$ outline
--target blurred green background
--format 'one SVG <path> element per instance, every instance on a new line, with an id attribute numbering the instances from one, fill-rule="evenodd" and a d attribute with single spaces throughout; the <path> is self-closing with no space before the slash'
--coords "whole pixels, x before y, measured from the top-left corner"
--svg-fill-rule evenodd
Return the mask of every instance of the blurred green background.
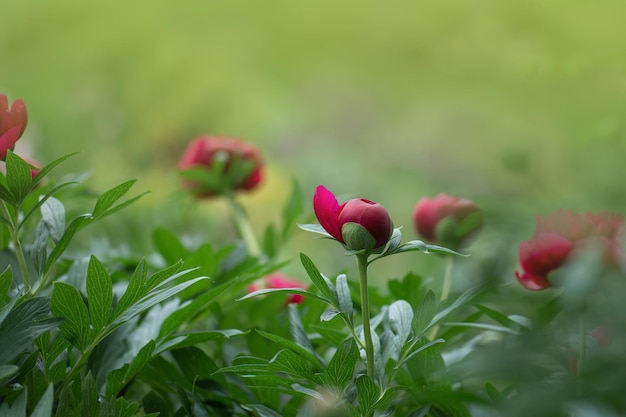
<path id="1" fill-rule="evenodd" d="M 101 232 L 122 235 L 127 232 L 149 247 L 149 234 L 134 229 L 139 223 L 160 223 L 189 234 L 199 230 L 197 219 L 206 219 L 208 227 L 222 227 L 219 202 L 194 203 L 178 190 L 175 166 L 188 141 L 204 133 L 241 137 L 259 145 L 268 165 L 268 179 L 258 192 L 242 198 L 259 230 L 270 220 L 277 220 L 294 176 L 309 200 L 316 184 L 324 184 L 342 199 L 363 196 L 383 203 L 410 239 L 416 238 L 411 223 L 412 210 L 420 196 L 446 192 L 472 199 L 485 209 L 486 227 L 473 251 L 486 259 L 500 251 L 514 259 L 518 241 L 531 235 L 535 214 L 559 209 L 625 211 L 626 137 L 626 1 L 575 2 L 562 0 L 494 1 L 276 1 L 205 1 L 111 0 L 106 2 L 22 0 L 0 3 L 0 92 L 25 100 L 29 111 L 29 127 L 17 150 L 44 162 L 70 152 L 82 151 L 62 168 L 69 172 L 89 170 L 97 187 L 103 190 L 129 178 L 138 178 L 137 191 L 152 190 L 128 216 L 136 216 L 117 228 L 109 224 Z M 296 251 L 312 249 L 329 256 L 333 250 L 301 231 L 292 246 Z M 511 279 L 514 263 L 508 263 L 495 273 Z"/>

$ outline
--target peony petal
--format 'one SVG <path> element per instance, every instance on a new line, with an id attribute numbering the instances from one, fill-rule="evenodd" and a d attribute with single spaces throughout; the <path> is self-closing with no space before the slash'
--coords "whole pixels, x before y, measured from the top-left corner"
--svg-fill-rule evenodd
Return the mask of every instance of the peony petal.
<path id="1" fill-rule="evenodd" d="M 522 285 L 528 289 L 533 290 L 540 290 L 545 289 L 550 287 L 550 283 L 548 282 L 547 278 L 543 276 L 533 275 L 526 273 L 527 272 L 521 274 L 518 272 L 514 272 L 517 279 Z"/>
<path id="2" fill-rule="evenodd" d="M 313 200 L 314 212 L 321 226 L 335 239 L 343 243 L 343 241 L 338 223 L 338 217 L 340 208 L 335 195 L 322 185 L 319 185 L 316 189 Z"/>

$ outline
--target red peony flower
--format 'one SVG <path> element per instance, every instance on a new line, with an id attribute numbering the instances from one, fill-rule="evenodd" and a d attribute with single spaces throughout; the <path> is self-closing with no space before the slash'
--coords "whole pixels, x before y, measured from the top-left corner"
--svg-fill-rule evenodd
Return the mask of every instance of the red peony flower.
<path id="1" fill-rule="evenodd" d="M 273 273 L 263 278 L 263 280 L 259 282 L 251 284 L 248 288 L 248 294 L 259 290 L 268 288 L 277 289 L 294 288 L 307 289 L 307 287 L 300 281 L 288 277 L 280 273 Z M 300 294 L 291 294 L 286 302 L 300 304 L 305 298 Z"/>
<path id="2" fill-rule="evenodd" d="M 535 232 L 532 238 L 521 243 L 518 250 L 522 272 L 515 272 L 517 280 L 528 289 L 539 290 L 551 287 L 547 276 L 566 262 L 574 250 L 592 244 L 600 246 L 603 250 L 607 263 L 615 263 L 621 258 L 622 254 L 620 245 L 623 231 L 624 217 L 619 214 L 606 212 L 578 214 L 567 210 L 559 210 L 546 216 L 538 215 Z"/>
<path id="3" fill-rule="evenodd" d="M 389 240 L 393 232 L 393 224 L 389 214 L 383 206 L 370 200 L 360 198 L 350 200 L 340 206 L 334 194 L 321 185 L 316 188 L 313 201 L 315 215 L 323 228 L 334 238 L 351 250 L 375 250 L 383 248 Z"/>
<path id="4" fill-rule="evenodd" d="M 479 207 L 472 201 L 442 193 L 431 199 L 424 197 L 418 201 L 414 211 L 414 225 L 419 234 L 430 241 L 454 248 L 464 246 L 476 233 L 482 226 L 482 216 Z"/>
<path id="5" fill-rule="evenodd" d="M 191 191 L 198 197 L 209 197 L 239 190 L 248 191 L 252 190 L 259 185 L 263 177 L 263 163 L 259 152 L 256 147 L 249 143 L 236 139 L 208 136 L 203 136 L 190 143 L 179 162 L 178 167 L 183 177 L 183 186 Z"/>
<path id="6" fill-rule="evenodd" d="M 24 102 L 20 99 L 14 101 L 9 110 L 7 95 L 0 94 L 0 160 L 4 160 L 8 151 L 13 150 L 17 141 L 24 133 L 27 123 L 27 111 Z"/>

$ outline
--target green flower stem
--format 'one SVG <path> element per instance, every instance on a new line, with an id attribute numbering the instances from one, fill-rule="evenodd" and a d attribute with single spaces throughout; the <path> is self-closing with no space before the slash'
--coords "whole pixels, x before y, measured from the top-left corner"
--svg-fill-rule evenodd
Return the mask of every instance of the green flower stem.
<path id="1" fill-rule="evenodd" d="M 258 257 L 261 256 L 262 252 L 259 245 L 247 215 L 243 207 L 236 202 L 231 194 L 226 194 L 225 196 L 230 208 L 234 224 L 245 243 L 249 254 L 254 257 Z"/>
<path id="2" fill-rule="evenodd" d="M 446 258 L 446 265 L 442 284 L 442 288 L 440 298 L 441 302 L 445 301 L 448 297 L 450 293 L 452 281 L 453 257 L 448 255 Z M 437 335 L 440 325 L 435 325 L 431 330 L 428 336 L 430 340 L 434 340 Z"/>
<path id="3" fill-rule="evenodd" d="M 366 356 L 367 375 L 373 379 L 375 378 L 374 348 L 372 338 L 370 320 L 368 289 L 367 280 L 368 256 L 363 254 L 358 254 L 357 256 L 360 283 L 361 305 L 362 322 L 364 339 Z"/>
<path id="4" fill-rule="evenodd" d="M 15 252 L 21 272 L 25 292 L 30 294 L 31 284 L 28 266 L 21 243 L 19 238 L 17 226 L 4 201 L 3 200 L 0 206 L 1 211 L 5 218 L 9 223 L 8 225 Z"/>
<path id="5" fill-rule="evenodd" d="M 446 260 L 446 264 L 444 277 L 442 287 L 441 296 L 440 300 L 445 301 L 448 297 L 450 292 L 452 280 L 453 257 L 448 255 Z"/>

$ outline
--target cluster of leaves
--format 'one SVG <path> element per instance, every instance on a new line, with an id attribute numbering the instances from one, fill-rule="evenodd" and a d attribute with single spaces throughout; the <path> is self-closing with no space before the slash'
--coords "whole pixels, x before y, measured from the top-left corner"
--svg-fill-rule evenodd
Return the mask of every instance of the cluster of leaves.
<path id="1" fill-rule="evenodd" d="M 302 194 L 296 183 L 283 211 L 282 223 L 267 225 L 261 244 L 262 256 L 253 256 L 237 242 L 217 246 L 207 241 L 191 248 L 179 234 L 160 226 L 151 232 L 155 252 L 147 256 L 129 255 L 122 262 L 113 255 L 95 256 L 76 244 L 80 230 L 126 207 L 142 195 L 124 199 L 135 182 L 130 180 L 94 197 L 91 212 L 69 208 L 73 196 L 85 194 L 74 180 L 57 184 L 47 175 L 69 156 L 50 163 L 33 179 L 28 164 L 9 152 L 6 175 L 0 178 L 0 415 L 45 417 L 60 416 L 297 416 L 396 416 L 427 417 L 591 415 L 613 417 L 626 408 L 619 386 L 626 384 L 624 355 L 626 318 L 619 307 L 625 290 L 621 279 L 610 280 L 592 297 L 570 297 L 587 289 L 546 295 L 522 294 L 501 283 L 475 286 L 452 298 L 441 300 L 431 288 L 432 280 L 410 272 L 398 279 L 385 279 L 386 286 L 368 288 L 375 368 L 372 376 L 366 370 L 361 290 L 349 271 L 336 271 L 327 277 L 308 255 L 300 254 L 300 263 L 311 284 L 309 288 L 267 288 L 246 295 L 249 284 L 284 266 L 281 255 L 299 219 L 305 214 Z M 404 243 L 398 228 L 386 248 L 368 261 L 388 261 L 388 256 L 408 252 L 436 254 L 443 260 L 459 254 L 415 240 Z M 608 318 L 613 332 L 612 348 L 602 354 L 599 342 L 585 333 Z M 571 359 L 583 346 L 587 356 L 584 371 L 571 372 Z M 594 276 L 599 272 L 582 263 L 565 271 L 572 276 Z M 301 304 L 285 304 L 288 293 L 305 296 Z M 324 235 L 318 225 L 300 227 Z"/>

